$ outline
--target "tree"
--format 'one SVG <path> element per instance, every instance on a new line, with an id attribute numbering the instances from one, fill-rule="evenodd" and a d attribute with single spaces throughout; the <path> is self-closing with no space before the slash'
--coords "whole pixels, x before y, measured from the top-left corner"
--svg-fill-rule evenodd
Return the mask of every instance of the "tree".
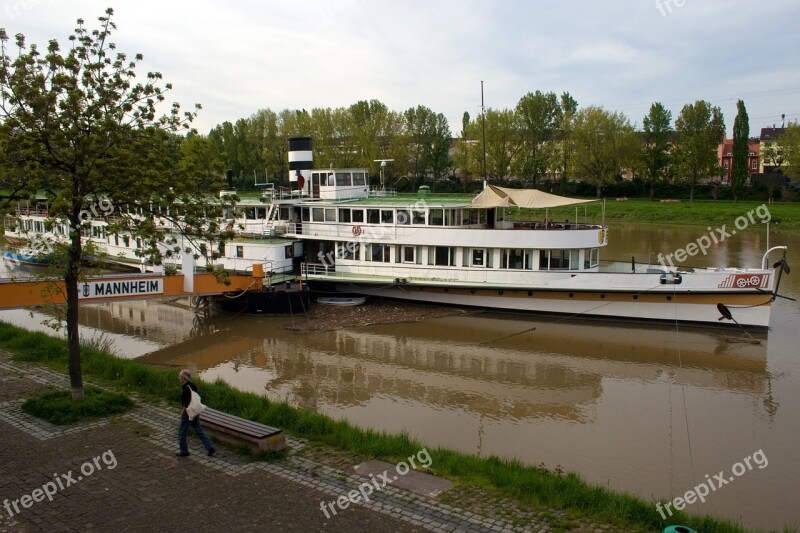
<path id="1" fill-rule="evenodd" d="M 560 105 L 558 125 L 560 136 L 560 166 L 561 174 L 560 187 L 562 194 L 566 189 L 566 180 L 572 153 L 572 141 L 571 136 L 573 119 L 578 109 L 578 102 L 567 92 L 563 92 L 560 98 Z"/>
<path id="2" fill-rule="evenodd" d="M 436 179 L 441 178 L 450 165 L 449 148 L 451 134 L 447 120 L 442 113 L 435 113 L 424 105 L 409 109 L 404 113 L 407 151 L 410 156 L 410 161 L 412 172 L 415 177 L 423 177 L 431 173 L 435 184 Z"/>
<path id="3" fill-rule="evenodd" d="M 741 196 L 749 173 L 748 159 L 749 145 L 749 119 L 743 100 L 737 100 L 737 114 L 734 121 L 733 134 L 733 147 L 732 162 L 731 185 L 734 197 L 734 203 Z"/>
<path id="4" fill-rule="evenodd" d="M 673 131 L 671 123 L 672 119 L 671 113 L 661 103 L 657 102 L 652 104 L 648 115 L 643 118 L 644 144 L 642 155 L 642 161 L 645 168 L 646 177 L 650 190 L 650 199 L 653 200 L 655 195 L 655 187 L 659 180 L 663 179 L 669 167 L 671 159 L 669 143 Z"/>
<path id="5" fill-rule="evenodd" d="M 800 122 L 792 122 L 786 128 L 784 134 L 780 139 L 781 147 L 778 149 L 779 153 L 776 157 L 779 168 L 782 164 L 787 166 L 785 173 L 791 175 L 795 182 L 800 178 Z"/>
<path id="6" fill-rule="evenodd" d="M 596 185 L 597 197 L 601 198 L 603 187 L 620 174 L 623 168 L 630 165 L 638 154 L 634 130 L 627 118 L 619 112 L 610 112 L 598 107 L 590 106 L 577 113 L 574 118 L 571 137 L 574 149 L 572 168 L 576 176 L 591 181 Z"/>
<path id="7" fill-rule="evenodd" d="M 528 93 L 519 100 L 516 107 L 516 113 L 519 120 L 524 143 L 524 147 L 520 154 L 519 174 L 523 177 L 531 177 L 535 186 L 539 178 L 543 177 L 550 167 L 553 160 L 553 136 L 558 125 L 559 113 L 559 102 L 556 94 L 552 92 L 545 94 L 537 90 L 535 93 Z"/>
<path id="8" fill-rule="evenodd" d="M 486 123 L 486 169 L 487 177 L 495 180 L 504 181 L 509 175 L 514 166 L 523 144 L 520 132 L 519 122 L 514 112 L 507 109 L 499 111 L 487 109 L 481 118 Z M 482 126 L 481 122 L 476 120 L 471 126 L 471 138 L 482 139 L 481 131 Z M 476 144 L 476 153 L 481 153 L 483 149 L 483 140 Z"/>
<path id="9" fill-rule="evenodd" d="M 168 219 L 182 236 L 205 243 L 223 244 L 229 233 L 221 230 L 215 218 L 221 211 L 219 204 L 208 203 L 203 192 L 222 185 L 206 177 L 183 176 L 179 163 L 182 138 L 172 133 L 188 127 L 197 112 L 182 112 L 177 102 L 162 116 L 158 111 L 172 85 L 162 83 L 162 75 L 154 71 L 138 82 L 136 68 L 143 58 L 139 54 L 131 61 L 109 40 L 115 27 L 112 9 L 106 10 L 97 30 L 89 30 L 79 18 L 68 52 L 62 54 L 58 42 L 51 39 L 44 56 L 35 44 L 26 49 L 25 36 L 16 35 L 17 57 L 12 59 L 7 51 L 8 35 L 0 28 L 0 138 L 5 139 L 0 165 L 10 170 L 4 173 L 6 181 L 0 185 L 6 210 L 10 201 L 42 194 L 48 199 L 50 218 L 68 224 L 69 236 L 60 250 L 65 258 L 61 275 L 65 285 L 69 377 L 74 400 L 83 398 L 78 320 L 78 283 L 83 274 L 81 260 L 85 252 L 82 234 L 91 225 L 85 214 L 98 201 L 110 205 L 119 221 L 108 230 L 138 236 L 142 241 L 141 255 L 154 263 L 182 249 L 175 233 L 168 233 L 160 219 Z M 175 215 L 177 203 L 182 216 Z M 131 210 L 119 209 L 126 204 Z"/>
<path id="10" fill-rule="evenodd" d="M 688 104 L 683 107 L 676 122 L 676 131 L 678 135 L 678 142 L 674 150 L 674 157 L 678 170 L 690 183 L 690 201 L 694 200 L 694 188 L 699 177 L 710 177 L 718 174 L 719 170 L 717 155 L 717 148 L 724 135 L 725 127 L 723 116 L 719 108 L 703 100 L 699 100 L 693 104 Z"/>

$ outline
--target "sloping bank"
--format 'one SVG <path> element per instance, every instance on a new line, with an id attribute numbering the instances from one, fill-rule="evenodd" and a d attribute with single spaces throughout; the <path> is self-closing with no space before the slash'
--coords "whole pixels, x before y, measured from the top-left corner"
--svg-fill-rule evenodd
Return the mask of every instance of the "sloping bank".
<path id="1" fill-rule="evenodd" d="M 444 449 L 428 448 L 435 474 L 463 483 L 472 484 L 530 503 L 567 511 L 578 516 L 626 527 L 659 531 L 671 523 L 688 525 L 703 533 L 718 532 L 744 532 L 743 528 L 724 520 L 675 513 L 670 523 L 662 521 L 652 502 L 587 484 L 576 473 L 561 475 L 515 461 L 493 457 L 481 458 Z M 223 411 L 281 428 L 292 434 L 354 453 L 396 463 L 424 446 L 405 435 L 393 435 L 356 427 L 347 422 L 297 408 L 250 393 L 238 391 L 222 381 L 202 385 L 204 403 Z M 126 391 L 133 391 L 147 397 L 166 400 L 177 406 L 181 398 L 175 371 L 165 370 L 118 358 L 90 347 L 84 347 L 82 354 L 83 377 Z M 46 365 L 58 371 L 67 372 L 67 347 L 63 340 L 40 333 L 35 333 L 0 322 L 0 348 L 13 353 L 18 360 Z"/>

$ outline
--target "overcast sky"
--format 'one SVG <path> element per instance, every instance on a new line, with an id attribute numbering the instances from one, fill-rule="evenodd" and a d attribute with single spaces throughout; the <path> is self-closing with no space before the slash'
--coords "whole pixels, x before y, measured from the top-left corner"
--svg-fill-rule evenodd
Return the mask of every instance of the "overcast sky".
<path id="1" fill-rule="evenodd" d="M 751 135 L 758 136 L 761 127 L 779 125 L 782 112 L 791 120 L 800 120 L 800 1 L 772 0 L 757 3 L 740 0 L 399 0 L 231 0 L 224 5 L 218 0 L 142 0 L 112 3 L 83 0 L 0 0 L 0 24 L 10 34 L 22 33 L 42 47 L 53 37 L 64 46 L 77 18 L 83 17 L 92 28 L 106 7 L 113 7 L 118 28 L 113 38 L 121 52 L 145 54 L 140 71 L 159 71 L 175 86 L 169 98 L 189 108 L 198 102 L 204 107 L 194 126 L 203 134 L 219 123 L 245 118 L 265 107 L 274 110 L 346 107 L 360 100 L 377 99 L 396 112 L 422 104 L 447 117 L 453 135 L 458 135 L 465 110 L 474 118 L 480 111 L 482 79 L 486 107 L 511 110 L 525 93 L 537 91 L 570 92 L 582 108 L 590 104 L 625 113 L 638 127 L 653 101 L 663 102 L 676 116 L 683 105 L 703 98 L 722 109 L 730 136 L 738 98 L 744 99 L 750 117 Z"/>

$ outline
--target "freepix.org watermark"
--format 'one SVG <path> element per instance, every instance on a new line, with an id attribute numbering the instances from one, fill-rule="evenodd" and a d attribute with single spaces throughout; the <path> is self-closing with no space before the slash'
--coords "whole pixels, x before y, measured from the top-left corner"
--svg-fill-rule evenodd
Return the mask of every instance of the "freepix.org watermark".
<path id="1" fill-rule="evenodd" d="M 656 0 L 656 7 L 664 17 L 673 12 L 673 8 L 678 8 L 682 7 L 686 4 L 686 0 Z"/>
<path id="2" fill-rule="evenodd" d="M 82 464 L 79 469 L 80 474 L 75 473 L 71 470 L 64 474 L 53 474 L 53 479 L 34 489 L 29 494 L 25 494 L 15 499 L 4 499 L 3 506 L 10 519 L 24 510 L 30 508 L 36 503 L 42 502 L 46 499 L 51 502 L 58 491 L 62 491 L 101 470 L 105 467 L 109 470 L 113 470 L 118 464 L 113 452 L 111 449 Z"/>
<path id="3" fill-rule="evenodd" d="M 320 501 L 320 508 L 327 519 L 337 514 L 337 509 L 344 510 L 348 508 L 351 503 L 355 504 L 361 501 L 369 502 L 371 494 L 376 491 L 381 491 L 388 485 L 395 481 L 401 476 L 406 475 L 410 470 L 418 465 L 427 469 L 433 462 L 428 450 L 424 448 L 414 455 L 409 456 L 407 460 L 399 462 L 395 467 L 395 474 L 390 476 L 389 470 L 385 470 L 376 476 L 369 474 L 370 479 L 360 484 L 357 489 L 352 490 L 333 501 Z"/>
<path id="4" fill-rule="evenodd" d="M 368 236 L 373 241 L 379 241 L 386 235 L 397 227 L 413 224 L 416 217 L 424 217 L 425 210 L 428 204 L 423 198 L 416 202 L 396 211 L 397 225 L 393 226 L 386 224 L 371 223 L 365 228 L 361 222 L 354 223 L 352 227 L 353 239 L 336 247 L 336 249 L 324 255 L 322 251 L 318 252 L 318 259 L 326 268 L 335 266 L 336 259 L 345 259 L 353 257 L 364 238 Z M 365 235 L 368 228 L 370 235 Z"/>
<path id="5" fill-rule="evenodd" d="M 673 258 L 679 263 L 683 262 L 689 257 L 693 257 L 699 253 L 705 255 L 712 246 L 718 244 L 735 235 L 749 226 L 756 223 L 756 218 L 761 224 L 768 223 L 771 219 L 771 215 L 765 203 L 736 218 L 734 222 L 735 229 L 728 230 L 726 224 L 714 229 L 707 227 L 708 234 L 701 235 L 693 242 L 688 243 L 684 248 L 680 248 L 671 253 L 665 255 L 660 252 L 657 257 L 660 264 L 666 268 L 668 262 L 671 267 L 677 266 L 673 263 Z"/>
<path id="6" fill-rule="evenodd" d="M 683 496 L 676 497 L 672 500 L 665 503 L 657 502 L 656 509 L 664 521 L 673 515 L 672 507 L 678 511 L 684 510 L 685 506 L 693 504 L 698 501 L 705 502 L 706 496 L 726 485 L 750 471 L 756 466 L 760 469 L 768 467 L 768 460 L 762 449 L 759 450 L 746 457 L 740 462 L 735 463 L 731 468 L 732 476 L 726 477 L 725 472 L 721 471 L 712 477 L 706 474 L 705 480 L 686 492 Z"/>

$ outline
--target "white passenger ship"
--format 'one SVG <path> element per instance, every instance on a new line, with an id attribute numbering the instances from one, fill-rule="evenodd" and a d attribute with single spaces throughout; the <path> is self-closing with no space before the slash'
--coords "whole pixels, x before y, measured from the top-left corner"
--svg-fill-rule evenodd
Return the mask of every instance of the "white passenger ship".
<path id="1" fill-rule="evenodd" d="M 255 263 L 264 263 L 267 274 L 293 273 L 315 286 L 350 293 L 479 308 L 597 318 L 713 325 L 739 325 L 755 329 L 768 329 L 771 305 L 786 264 L 783 258 L 772 268 L 768 263 L 770 252 L 786 247 L 777 247 L 765 253 L 760 268 L 695 268 L 686 270 L 658 265 L 620 263 L 601 267 L 600 250 L 607 244 L 608 234 L 605 224 L 548 221 L 548 209 L 588 202 L 561 197 L 534 190 L 519 190 L 488 186 L 475 199 L 443 196 L 399 197 L 384 191 L 369 191 L 367 169 L 310 169 L 310 139 L 302 138 L 309 150 L 290 151 L 292 189 L 267 189 L 260 199 L 241 200 L 231 219 L 240 235 L 226 246 L 225 255 L 216 266 L 245 272 Z M 136 255 L 138 243 L 126 236 L 107 235 L 105 219 L 93 219 L 85 233 L 110 259 L 147 268 Z M 6 235 L 15 240 L 44 231 L 46 214 L 40 211 L 19 211 L 13 221 L 6 221 Z M 509 220 L 505 215 L 511 206 L 539 215 L 535 221 Z M 63 237 L 63 226 L 53 225 L 54 237 Z"/>

